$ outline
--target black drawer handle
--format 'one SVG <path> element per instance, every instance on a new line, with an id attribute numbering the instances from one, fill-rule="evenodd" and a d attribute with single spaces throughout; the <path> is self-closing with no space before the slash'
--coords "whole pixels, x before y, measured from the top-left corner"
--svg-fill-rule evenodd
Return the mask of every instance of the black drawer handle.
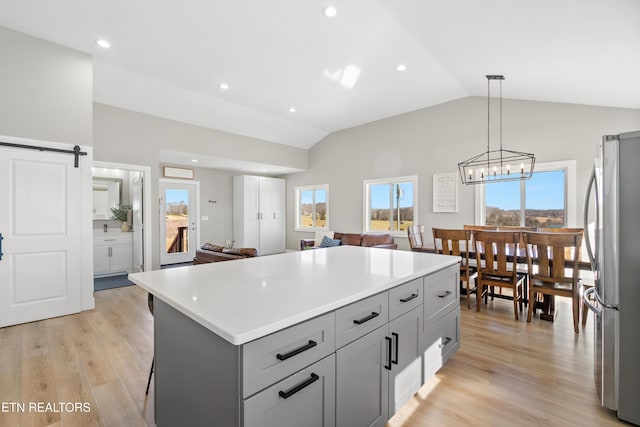
<path id="1" fill-rule="evenodd" d="M 279 391 L 279 396 L 286 399 L 310 385 L 316 381 L 320 378 L 317 374 L 311 373 L 311 377 L 295 386 L 287 391 Z"/>
<path id="2" fill-rule="evenodd" d="M 392 338 L 388 337 L 384 337 L 387 342 L 387 353 L 388 357 L 387 358 L 388 362 L 384 365 L 385 369 L 390 370 L 391 370 L 391 366 L 392 360 L 391 362 L 392 354 Z"/>
<path id="3" fill-rule="evenodd" d="M 392 335 L 395 339 L 395 358 L 393 358 L 391 359 L 391 363 L 396 364 L 398 364 L 398 360 L 399 344 L 399 336 L 397 333 L 393 332 Z"/>
<path id="4" fill-rule="evenodd" d="M 450 295 L 451 295 L 452 292 L 450 291 L 445 291 L 445 292 L 438 295 L 439 298 L 445 298 Z"/>
<path id="5" fill-rule="evenodd" d="M 308 344 L 291 351 L 291 352 L 284 354 L 279 354 L 281 353 L 276 354 L 276 358 L 281 361 L 283 361 L 296 355 L 312 348 L 316 346 L 317 344 L 314 340 L 309 340 Z"/>
<path id="6" fill-rule="evenodd" d="M 439 348 L 442 348 L 447 346 L 452 340 L 452 338 L 448 337 L 447 336 L 441 344 L 439 344 Z"/>
<path id="7" fill-rule="evenodd" d="M 0 235 L 0 260 L 2 260 L 3 253 L 2 252 L 2 240 L 4 239 L 1 232 Z"/>
<path id="8" fill-rule="evenodd" d="M 357 319 L 353 320 L 353 323 L 358 324 L 362 324 L 380 315 L 376 312 L 372 312 L 371 315 L 361 319 Z"/>
<path id="9" fill-rule="evenodd" d="M 412 293 L 409 297 L 403 298 L 400 299 L 400 302 L 404 302 L 402 303 L 408 302 L 418 297 L 418 294 Z"/>

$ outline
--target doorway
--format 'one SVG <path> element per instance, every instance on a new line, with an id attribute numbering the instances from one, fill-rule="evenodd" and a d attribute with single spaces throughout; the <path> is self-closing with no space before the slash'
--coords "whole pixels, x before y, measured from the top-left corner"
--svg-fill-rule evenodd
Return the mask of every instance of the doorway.
<path id="1" fill-rule="evenodd" d="M 120 200 L 121 204 L 130 205 L 131 209 L 130 222 L 132 240 L 131 267 L 131 272 L 151 270 L 152 236 L 147 230 L 151 230 L 151 210 L 149 193 L 151 194 L 150 167 L 139 165 L 94 161 L 92 171 L 94 182 L 96 177 L 120 177 L 124 189 L 119 195 L 125 199 Z M 102 236 L 99 232 L 104 225 L 105 221 L 94 222 L 94 237 L 97 230 L 97 235 Z M 109 228 L 118 226 L 117 222 L 113 223 Z M 111 217 L 110 212 L 107 217 Z"/>
<path id="2" fill-rule="evenodd" d="M 195 256 L 196 249 L 198 245 L 199 213 L 199 182 L 195 181 L 186 182 L 177 180 L 161 179 L 159 183 L 160 209 L 160 241 L 161 245 L 160 262 L 163 265 L 191 262 Z"/>

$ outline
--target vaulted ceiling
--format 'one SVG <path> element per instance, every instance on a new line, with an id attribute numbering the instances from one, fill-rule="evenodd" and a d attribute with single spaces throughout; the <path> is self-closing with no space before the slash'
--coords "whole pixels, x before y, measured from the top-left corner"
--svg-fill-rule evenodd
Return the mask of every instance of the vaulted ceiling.
<path id="1" fill-rule="evenodd" d="M 486 74 L 504 74 L 503 97 L 509 98 L 632 108 L 640 108 L 640 1 L 636 0 L 275 0 L 109 0 L 0 0 L 0 25 L 88 53 L 94 56 L 94 97 L 96 102 L 307 149 L 331 132 L 468 96 L 486 96 Z M 322 13 L 327 6 L 334 6 L 338 14 L 329 18 Z M 106 50 L 95 43 L 104 38 L 112 45 Z M 403 72 L 396 69 L 401 63 L 407 68 Z"/>

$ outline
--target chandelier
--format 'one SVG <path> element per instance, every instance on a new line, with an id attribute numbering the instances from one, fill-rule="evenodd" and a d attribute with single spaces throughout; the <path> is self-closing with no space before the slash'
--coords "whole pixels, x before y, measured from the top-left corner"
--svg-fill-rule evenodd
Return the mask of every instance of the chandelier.
<path id="1" fill-rule="evenodd" d="M 502 82 L 505 78 L 501 75 L 486 75 L 487 81 L 487 151 L 457 164 L 463 184 L 479 184 L 527 179 L 532 177 L 536 157 L 533 154 L 503 149 L 502 142 Z M 499 111 L 499 150 L 490 150 L 491 132 L 490 88 L 492 80 L 498 80 L 500 84 Z"/>

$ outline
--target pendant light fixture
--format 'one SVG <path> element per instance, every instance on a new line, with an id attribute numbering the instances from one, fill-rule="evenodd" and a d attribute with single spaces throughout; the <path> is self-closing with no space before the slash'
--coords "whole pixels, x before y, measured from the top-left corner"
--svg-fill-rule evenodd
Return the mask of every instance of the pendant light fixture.
<path id="1" fill-rule="evenodd" d="M 502 142 L 502 82 L 505 78 L 501 75 L 486 75 L 488 88 L 487 93 L 487 151 L 457 164 L 463 184 L 483 184 L 487 183 L 520 180 L 531 178 L 534 168 L 535 158 L 533 154 L 503 149 Z M 492 80 L 498 80 L 500 84 L 499 111 L 500 122 L 499 127 L 499 150 L 490 150 L 491 134 L 491 106 L 490 88 Z"/>

